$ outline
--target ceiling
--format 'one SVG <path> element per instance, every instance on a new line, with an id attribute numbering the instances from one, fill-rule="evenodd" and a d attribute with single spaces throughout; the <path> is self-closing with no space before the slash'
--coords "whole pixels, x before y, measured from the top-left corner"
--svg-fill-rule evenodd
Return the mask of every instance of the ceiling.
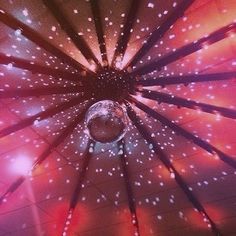
<path id="1" fill-rule="evenodd" d="M 47 236 L 62 235 L 77 236 L 122 236 L 137 235 L 180 236 L 185 235 L 198 236 L 219 235 L 236 236 L 236 128 L 236 100 L 235 96 L 236 60 L 236 0 L 197 0 L 193 1 L 179 0 L 141 0 L 137 1 L 111 0 L 52 0 L 0 0 L 0 180 L 0 236 L 14 235 Z M 86 110 L 90 103 L 89 87 L 83 87 L 83 80 L 97 75 L 99 66 L 108 66 L 127 72 L 134 85 L 134 91 L 123 104 L 130 118 L 127 132 L 123 140 L 118 143 L 102 144 L 89 140 L 81 111 Z"/>

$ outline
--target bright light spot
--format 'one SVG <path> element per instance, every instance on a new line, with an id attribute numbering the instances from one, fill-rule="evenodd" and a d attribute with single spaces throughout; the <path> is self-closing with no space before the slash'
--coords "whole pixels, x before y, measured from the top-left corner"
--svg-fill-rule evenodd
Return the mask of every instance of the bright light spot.
<path id="1" fill-rule="evenodd" d="M 10 168 L 13 174 L 14 173 L 23 175 L 27 175 L 31 169 L 32 165 L 32 163 L 30 159 L 25 156 L 20 156 L 18 157 L 12 161 L 11 167 Z"/>
<path id="2" fill-rule="evenodd" d="M 173 180 L 175 178 L 175 174 L 172 172 L 170 175 L 170 176 Z"/>
<path id="3" fill-rule="evenodd" d="M 22 12 L 24 16 L 28 16 L 28 9 L 25 8 Z"/>
<path id="4" fill-rule="evenodd" d="M 96 65 L 93 63 L 92 63 L 89 65 L 89 69 L 94 72 L 96 71 Z"/>
<path id="5" fill-rule="evenodd" d="M 120 61 L 116 61 L 115 66 L 117 69 L 122 69 L 122 62 Z"/>
<path id="6" fill-rule="evenodd" d="M 13 64 L 12 63 L 8 63 L 10 64 L 7 64 L 7 69 L 10 70 L 13 68 Z"/>
<path id="7" fill-rule="evenodd" d="M 154 8 L 154 4 L 152 3 L 148 3 L 148 8 Z"/>
<path id="8" fill-rule="evenodd" d="M 52 26 L 51 29 L 54 33 L 56 30 L 56 26 Z"/>
<path id="9" fill-rule="evenodd" d="M 22 30 L 21 29 L 17 29 L 17 31 L 16 29 L 14 33 L 15 35 L 16 36 L 20 36 L 22 34 Z"/>

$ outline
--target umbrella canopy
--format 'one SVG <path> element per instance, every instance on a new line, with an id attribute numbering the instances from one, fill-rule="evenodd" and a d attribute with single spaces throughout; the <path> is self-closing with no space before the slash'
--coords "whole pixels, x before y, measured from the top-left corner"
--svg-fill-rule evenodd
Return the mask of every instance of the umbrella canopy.
<path id="1" fill-rule="evenodd" d="M 189 235 L 193 236 L 222 235 L 231 236 L 236 235 L 236 184 L 236 100 L 235 96 L 236 60 L 236 0 L 165 0 L 0 0 L 0 176 L 0 236 L 43 235 L 47 236 L 62 235 L 98 236 L 102 235 L 125 236 L 133 235 L 140 236 L 154 235 L 163 236 Z M 85 119 L 88 115 L 94 119 L 88 124 Z M 95 103 L 96 113 L 90 113 Z"/>

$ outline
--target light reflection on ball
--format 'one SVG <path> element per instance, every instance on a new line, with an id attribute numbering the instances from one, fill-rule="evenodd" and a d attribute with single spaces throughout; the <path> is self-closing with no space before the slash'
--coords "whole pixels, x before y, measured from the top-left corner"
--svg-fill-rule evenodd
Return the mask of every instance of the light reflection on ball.
<path id="1" fill-rule="evenodd" d="M 94 140 L 98 142 L 105 143 L 109 143 L 121 140 L 124 136 L 126 132 L 127 123 L 128 123 L 127 115 L 125 111 L 122 106 L 118 103 L 110 100 L 104 100 L 96 103 L 90 107 L 86 115 L 86 119 L 85 120 L 87 128 L 87 134 Z"/>

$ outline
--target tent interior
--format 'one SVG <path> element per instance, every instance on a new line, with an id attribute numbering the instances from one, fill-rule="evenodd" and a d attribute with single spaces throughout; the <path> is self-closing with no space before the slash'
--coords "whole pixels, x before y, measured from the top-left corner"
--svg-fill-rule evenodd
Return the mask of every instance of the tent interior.
<path id="1" fill-rule="evenodd" d="M 236 95 L 236 0 L 29 0 L 0 0 L 0 236 L 55 236 L 59 235 L 66 236 L 184 236 L 236 236 Z M 98 120 L 91 124 L 86 119 L 91 106 L 108 100 L 113 108 L 105 105 L 109 112 L 102 116 L 99 106 L 94 110 Z"/>

